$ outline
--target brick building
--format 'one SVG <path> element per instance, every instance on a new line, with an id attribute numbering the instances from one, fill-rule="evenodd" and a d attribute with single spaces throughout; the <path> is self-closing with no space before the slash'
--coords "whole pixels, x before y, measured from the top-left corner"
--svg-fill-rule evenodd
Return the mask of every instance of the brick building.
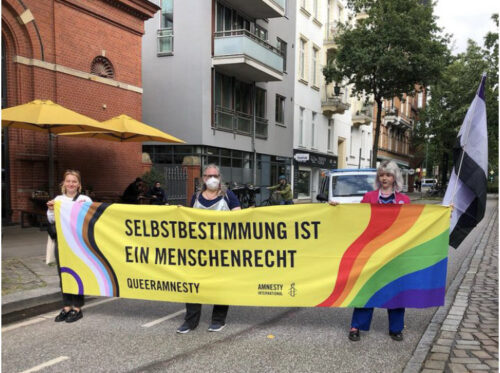
<path id="1" fill-rule="evenodd" d="M 144 23 L 160 8 L 146 0 L 2 0 L 2 108 L 14 106 L 38 99 L 49 99 L 68 108 L 100 121 L 122 114 L 141 120 L 142 110 L 141 54 L 141 39 L 144 32 Z M 54 139 L 55 186 L 59 183 L 63 173 L 68 168 L 81 170 L 84 188 L 93 190 L 96 196 L 119 195 L 133 179 L 144 172 L 141 143 L 118 143 L 99 140 L 70 138 L 59 136 Z M 48 191 L 48 135 L 28 130 L 9 129 L 2 132 L 2 220 L 18 221 L 21 210 L 44 209 L 43 203 L 32 199 L 32 192 L 39 190 Z"/>
<path id="2" fill-rule="evenodd" d="M 408 190 L 412 191 L 414 178 L 409 172 L 410 169 L 415 169 L 421 162 L 421 158 L 417 158 L 413 153 L 411 147 L 411 134 L 414 124 L 418 119 L 419 111 L 424 109 L 426 104 L 426 93 L 425 89 L 418 89 L 414 96 L 404 94 L 401 100 L 396 97 L 392 99 L 383 101 L 382 111 L 382 118 L 379 141 L 379 148 L 377 156 L 377 161 L 382 161 L 386 159 L 391 159 L 395 161 L 402 170 L 405 184 Z M 372 117 L 376 119 L 377 111 L 376 106 Z"/>

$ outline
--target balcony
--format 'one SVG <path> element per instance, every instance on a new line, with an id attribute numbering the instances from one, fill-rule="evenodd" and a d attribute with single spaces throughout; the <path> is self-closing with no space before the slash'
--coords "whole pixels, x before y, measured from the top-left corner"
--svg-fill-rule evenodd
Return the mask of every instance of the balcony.
<path id="1" fill-rule="evenodd" d="M 285 6 L 286 0 L 254 0 L 250 1 L 246 0 L 226 0 L 225 2 L 231 7 L 243 13 L 252 18 L 258 19 L 284 17 L 285 15 Z"/>
<path id="2" fill-rule="evenodd" d="M 322 101 L 322 111 L 324 115 L 329 116 L 335 114 L 343 114 L 350 106 L 350 104 L 345 102 L 339 97 L 328 97 Z"/>
<path id="3" fill-rule="evenodd" d="M 243 135 L 252 136 L 253 118 L 251 114 L 244 113 L 219 106 L 217 106 L 215 110 L 215 128 L 219 130 L 231 132 Z M 267 139 L 268 133 L 268 120 L 264 118 L 256 117 L 256 121 L 255 136 L 258 138 Z"/>
<path id="4" fill-rule="evenodd" d="M 334 25 L 330 24 L 329 23 L 325 29 L 326 31 L 324 42 L 323 41 L 324 46 L 328 49 L 333 48 L 333 49 L 337 49 L 338 47 L 334 40 L 338 33 L 338 27 Z"/>
<path id="5" fill-rule="evenodd" d="M 393 107 L 384 109 L 385 111 L 384 120 L 383 118 L 385 126 L 404 127 L 411 128 L 413 124 L 413 121 L 405 116 L 401 115 L 400 114 L 398 108 Z"/>
<path id="6" fill-rule="evenodd" d="M 345 101 L 344 97 L 344 93 L 342 93 L 341 88 L 336 82 L 334 87 L 332 84 L 326 85 L 326 98 L 323 98 L 322 103 L 322 111 L 324 115 L 329 116 L 336 114 L 343 114 L 346 110 L 350 108 L 350 104 Z"/>
<path id="7" fill-rule="evenodd" d="M 246 30 L 234 30 L 214 33 L 214 55 L 212 59 L 213 66 L 222 73 L 246 81 L 264 82 L 273 81 L 283 81 L 283 58 L 280 51 Z"/>
<path id="8" fill-rule="evenodd" d="M 352 116 L 352 125 L 356 127 L 369 124 L 372 121 L 373 117 L 373 106 L 371 105 L 364 105 L 361 109 L 356 111 Z"/>

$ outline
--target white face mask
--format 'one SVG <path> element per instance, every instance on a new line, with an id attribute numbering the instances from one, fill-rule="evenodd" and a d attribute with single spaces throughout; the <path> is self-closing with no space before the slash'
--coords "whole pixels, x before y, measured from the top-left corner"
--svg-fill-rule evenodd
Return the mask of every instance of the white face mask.
<path id="1" fill-rule="evenodd" d="M 205 184 L 209 190 L 217 190 L 219 187 L 220 182 L 218 178 L 212 177 L 208 179 Z"/>

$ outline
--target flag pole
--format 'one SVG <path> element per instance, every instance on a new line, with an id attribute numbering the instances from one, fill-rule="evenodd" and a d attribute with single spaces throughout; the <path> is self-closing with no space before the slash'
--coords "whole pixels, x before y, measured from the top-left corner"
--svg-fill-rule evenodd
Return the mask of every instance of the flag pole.
<path id="1" fill-rule="evenodd" d="M 456 181 L 454 186 L 454 190 L 453 190 L 451 203 L 452 205 L 454 204 L 454 200 L 456 193 L 462 166 L 465 152 L 465 148 L 467 144 L 468 139 L 472 120 L 472 115 L 476 108 L 477 102 L 476 97 L 475 97 L 473 101 L 473 108 L 469 109 L 471 114 L 468 119 L 466 126 L 466 132 L 465 141 L 462 147 L 462 152 L 457 175 Z M 476 92 L 476 96 L 479 94 L 479 91 L 483 83 L 483 79 L 486 77 L 486 73 L 483 72 L 481 82 L 479 87 L 477 91 Z"/>

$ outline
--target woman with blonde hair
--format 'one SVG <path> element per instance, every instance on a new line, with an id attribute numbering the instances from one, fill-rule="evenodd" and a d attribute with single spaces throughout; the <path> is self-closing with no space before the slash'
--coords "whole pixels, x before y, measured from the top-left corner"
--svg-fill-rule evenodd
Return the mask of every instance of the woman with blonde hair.
<path id="1" fill-rule="evenodd" d="M 191 201 L 191 207 L 221 211 L 233 211 L 241 209 L 239 201 L 235 194 L 224 185 L 219 167 L 214 164 L 209 164 L 204 168 L 201 185 L 201 191 L 194 194 Z M 177 333 L 184 334 L 189 332 L 197 327 L 201 316 L 201 304 L 187 303 L 185 319 L 184 323 L 177 329 Z M 214 305 L 212 315 L 212 321 L 207 331 L 214 332 L 218 332 L 224 328 L 229 306 L 225 305 Z"/>
<path id="2" fill-rule="evenodd" d="M 72 202 L 92 202 L 92 200 L 87 196 L 80 194 L 82 189 L 80 172 L 75 170 L 67 170 L 64 174 L 63 180 L 61 183 L 61 195 L 56 196 L 54 199 L 47 202 L 47 217 L 50 224 L 55 223 L 54 208 L 55 201 Z M 83 316 L 81 308 L 84 304 L 84 296 L 75 294 L 62 293 L 63 303 L 63 308 L 59 314 L 55 319 L 56 322 L 60 322 L 65 321 L 69 323 L 74 322 L 82 318 Z M 55 252 L 56 256 L 58 272 L 59 273 L 61 289 L 62 289 L 61 271 L 57 246 L 57 241 Z"/>
<path id="3" fill-rule="evenodd" d="M 401 172 L 395 161 L 385 160 L 379 165 L 375 182 L 375 190 L 366 193 L 360 203 L 381 204 L 387 205 L 394 204 L 409 204 L 410 200 L 405 194 L 401 193 L 403 186 L 403 180 Z M 349 335 L 351 341 L 360 341 L 360 330 L 369 331 L 373 314 L 373 308 L 354 308 Z M 387 309 L 389 321 L 389 334 L 392 339 L 396 341 L 403 341 L 404 318 L 405 308 L 396 308 L 394 309 Z M 332 201 L 331 205 L 338 205 L 338 202 Z"/>

